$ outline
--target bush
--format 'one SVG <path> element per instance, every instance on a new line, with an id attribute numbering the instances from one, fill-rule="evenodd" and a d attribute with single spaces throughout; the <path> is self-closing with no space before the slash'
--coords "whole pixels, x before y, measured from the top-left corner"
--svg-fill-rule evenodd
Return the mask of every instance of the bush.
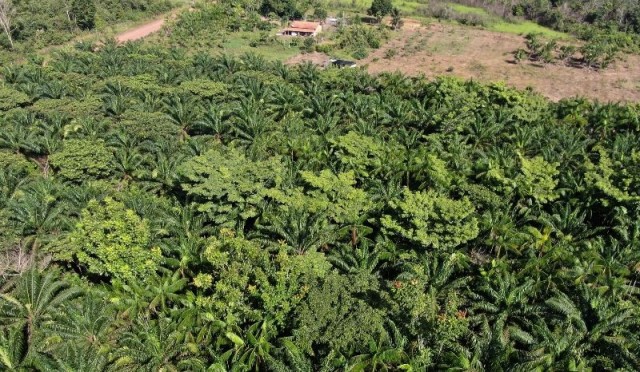
<path id="1" fill-rule="evenodd" d="M 545 63 L 549 63 L 553 62 L 555 50 L 557 46 L 557 40 L 545 41 L 543 40 L 540 34 L 535 33 L 531 33 L 526 36 L 526 40 L 527 52 L 530 60 L 537 61 L 541 61 Z"/>
<path id="2" fill-rule="evenodd" d="M 314 49 L 315 42 L 316 42 L 314 38 L 310 37 L 308 37 L 304 39 L 303 44 L 300 49 L 304 52 L 309 53 L 313 51 Z"/>
<path id="3" fill-rule="evenodd" d="M 603 69 L 609 66 L 609 65 L 615 58 L 619 50 L 619 49 L 616 45 L 605 40 L 593 40 L 585 44 L 580 50 L 583 57 L 583 61 L 588 68 L 598 68 Z"/>
<path id="4" fill-rule="evenodd" d="M 384 54 L 384 58 L 386 59 L 390 59 L 397 55 L 397 50 L 395 49 L 387 49 Z"/>
<path id="5" fill-rule="evenodd" d="M 386 33 L 383 31 L 376 28 L 363 25 L 356 25 L 347 27 L 341 28 L 338 35 L 340 47 L 344 49 L 362 49 L 371 48 L 376 49 L 380 47 L 382 39 L 386 37 Z"/>
<path id="6" fill-rule="evenodd" d="M 333 50 L 334 49 L 332 44 L 316 44 L 315 46 L 315 50 L 320 53 L 330 54 Z"/>
<path id="7" fill-rule="evenodd" d="M 96 6 L 92 0 L 74 0 L 71 7 L 71 12 L 72 16 L 76 23 L 79 28 L 84 30 L 89 29 L 93 29 L 95 25 Z"/>
<path id="8" fill-rule="evenodd" d="M 314 14 L 313 12 L 312 18 L 316 20 L 324 20 L 328 15 L 327 11 L 324 7 L 320 6 L 314 9 Z"/>
<path id="9" fill-rule="evenodd" d="M 358 49 L 351 54 L 352 57 L 358 60 L 366 58 L 368 56 L 368 52 L 364 49 Z"/>

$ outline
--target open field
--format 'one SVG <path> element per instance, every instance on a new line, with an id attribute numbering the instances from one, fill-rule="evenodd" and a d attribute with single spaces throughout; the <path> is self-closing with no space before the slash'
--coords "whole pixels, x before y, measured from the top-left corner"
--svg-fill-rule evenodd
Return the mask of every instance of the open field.
<path id="1" fill-rule="evenodd" d="M 366 59 L 359 61 L 359 65 L 366 65 L 368 71 L 374 73 L 399 71 L 411 75 L 424 75 L 428 77 L 448 75 L 488 82 L 503 81 L 508 85 L 523 89 L 530 87 L 553 100 L 578 96 L 582 96 L 603 101 L 640 101 L 640 55 L 626 55 L 603 71 L 597 71 L 566 66 L 559 64 L 540 65 L 529 62 L 513 63 L 512 51 L 524 47 L 524 38 L 518 35 L 447 23 L 434 23 L 426 26 L 416 21 L 407 20 L 403 30 L 393 35 L 391 39 L 379 49 L 373 51 Z M 304 55 L 288 61 L 291 63 L 306 60 Z M 312 59 L 316 61 L 322 59 L 315 54 Z"/>
<path id="2" fill-rule="evenodd" d="M 530 21 L 511 22 L 503 21 L 499 21 L 489 25 L 487 29 L 494 31 L 505 33 L 520 35 L 524 35 L 532 33 L 537 33 L 549 38 L 564 39 L 572 39 L 572 36 L 565 33 L 559 32 L 546 27 L 542 26 Z"/>
<path id="3" fill-rule="evenodd" d="M 576 96 L 583 96 L 604 101 L 640 101 L 640 56 L 628 55 L 605 70 L 597 71 L 565 66 L 559 63 L 544 66 L 528 62 L 513 64 L 511 52 L 524 46 L 524 38 L 516 35 L 456 25 L 440 24 L 433 24 L 426 27 L 408 28 L 402 32 L 381 48 L 375 51 L 362 63 L 368 65 L 369 71 L 376 73 L 386 71 L 401 71 L 412 75 L 421 74 L 432 76 L 450 74 L 464 78 L 490 82 L 501 81 L 518 88 L 530 87 L 553 100 Z M 395 49 L 395 56 L 387 59 L 390 49 Z"/>

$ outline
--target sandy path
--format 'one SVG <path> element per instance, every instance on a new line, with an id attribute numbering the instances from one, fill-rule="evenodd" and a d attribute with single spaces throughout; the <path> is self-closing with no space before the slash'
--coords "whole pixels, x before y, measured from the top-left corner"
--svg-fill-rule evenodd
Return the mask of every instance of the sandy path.
<path id="1" fill-rule="evenodd" d="M 123 43 L 128 41 L 132 41 L 140 39 L 160 30 L 165 22 L 165 15 L 163 18 L 159 19 L 153 21 L 129 30 L 123 33 L 119 34 L 116 38 L 119 43 Z"/>

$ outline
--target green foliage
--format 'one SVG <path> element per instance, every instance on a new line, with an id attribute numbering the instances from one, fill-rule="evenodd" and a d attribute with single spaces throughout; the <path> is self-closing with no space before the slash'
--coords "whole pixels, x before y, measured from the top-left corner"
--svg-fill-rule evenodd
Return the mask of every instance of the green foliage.
<path id="1" fill-rule="evenodd" d="M 186 192 L 198 198 L 200 202 L 198 209 L 203 212 L 207 212 L 217 224 L 232 224 L 245 221 L 250 218 L 256 217 L 269 189 L 280 185 L 283 171 L 282 165 L 277 158 L 260 161 L 252 161 L 248 159 L 239 150 L 231 148 L 222 148 L 218 146 L 199 156 L 193 158 L 180 167 L 179 173 L 184 179 L 182 186 Z"/>
<path id="2" fill-rule="evenodd" d="M 545 63 L 549 63 L 553 61 L 555 57 L 554 53 L 557 45 L 557 41 L 553 40 L 545 41 L 541 39 L 541 35 L 537 34 L 528 34 L 526 37 L 526 45 L 528 50 L 528 54 L 530 59 L 536 61 L 541 61 Z"/>
<path id="3" fill-rule="evenodd" d="M 113 159 L 113 154 L 103 141 L 83 140 L 67 140 L 62 150 L 51 155 L 49 160 L 59 176 L 66 180 L 78 182 L 90 179 L 98 179 L 103 178 L 111 174 L 111 166 Z"/>
<path id="4" fill-rule="evenodd" d="M 368 14 L 376 17 L 381 18 L 391 13 L 393 9 L 392 0 L 372 0 L 371 6 L 368 10 Z"/>
<path id="5" fill-rule="evenodd" d="M 12 35 L 14 40 L 14 57 L 24 57 L 25 53 L 50 45 L 57 45 L 71 40 L 80 30 L 95 29 L 103 30 L 117 22 L 139 20 L 169 10 L 173 5 L 169 0 L 131 0 L 127 1 L 113 0 L 22 0 L 13 2 L 15 13 L 13 17 Z"/>
<path id="6" fill-rule="evenodd" d="M 305 0 L 301 1 L 289 0 L 263 0 L 260 9 L 261 13 L 266 16 L 272 14 L 272 13 L 280 17 L 291 19 L 300 19 L 309 7 L 309 2 Z"/>
<path id="7" fill-rule="evenodd" d="M 22 106 L 30 102 L 29 96 L 19 91 L 12 89 L 8 87 L 4 87 L 0 86 L 0 110 L 7 111 L 10 109 Z"/>
<path id="8" fill-rule="evenodd" d="M 93 0 L 73 0 L 70 13 L 72 16 L 76 24 L 79 28 L 84 30 L 91 29 L 95 28 L 95 23 L 96 7 Z"/>
<path id="9" fill-rule="evenodd" d="M 386 31 L 365 25 L 350 25 L 352 26 L 341 27 L 338 31 L 338 46 L 343 49 L 354 51 L 353 53 L 358 53 L 358 59 L 365 58 L 369 49 L 377 49 L 381 46 L 382 42 L 387 36 Z"/>
<path id="10" fill-rule="evenodd" d="M 309 64 L 289 66 L 250 54 L 240 58 L 142 43 L 118 44 L 107 42 L 97 51 L 85 46 L 52 55 L 44 66 L 40 57 L 4 68 L 1 79 L 6 105 L 0 108 L 0 369 L 68 371 L 139 370 L 247 371 L 374 370 L 640 370 L 638 275 L 639 250 L 640 105 L 603 103 L 577 99 L 551 102 L 531 92 L 452 78 L 427 79 L 394 74 L 369 75 L 362 69 L 321 69 Z M 246 0 L 229 4 L 202 4 L 167 25 L 185 44 L 241 35 L 243 27 L 260 28 L 259 2 Z M 144 12 L 156 2 L 136 0 L 126 4 Z M 104 18 L 102 1 L 96 1 L 98 28 Z M 367 36 L 358 36 L 363 45 L 347 52 L 370 49 Z M 31 268 L 48 266 L 44 273 Z"/>
<path id="11" fill-rule="evenodd" d="M 68 249 L 57 253 L 60 260 L 76 260 L 88 270 L 88 272 L 106 276 L 112 279 L 127 282 L 144 279 L 154 275 L 162 259 L 160 249 L 156 247 L 151 247 L 151 232 L 147 221 L 143 219 L 132 210 L 126 208 L 124 204 L 110 198 L 105 198 L 103 202 L 92 200 L 82 212 L 78 222 L 68 238 Z"/>
<path id="12" fill-rule="evenodd" d="M 398 30 L 402 28 L 404 22 L 401 17 L 401 14 L 399 9 L 395 7 L 393 7 L 390 13 L 391 17 L 392 17 L 391 24 L 391 25 L 394 30 Z"/>
<path id="13" fill-rule="evenodd" d="M 302 179 L 314 188 L 307 194 L 314 203 L 320 204 L 321 208 L 327 210 L 328 215 L 337 223 L 342 224 L 352 224 L 362 221 L 362 216 L 366 215 L 373 207 L 370 196 L 363 190 L 355 187 L 356 183 L 355 177 L 353 172 L 343 173 L 336 175 L 327 170 L 323 170 L 318 176 L 310 172 L 301 172 Z"/>
<path id="14" fill-rule="evenodd" d="M 330 350 L 341 353 L 360 353 L 366 350 L 366 346 L 371 338 L 376 339 L 385 333 L 383 325 L 384 321 L 381 311 L 374 308 L 364 299 L 360 295 L 365 295 L 367 291 L 375 289 L 375 281 L 365 277 L 347 277 L 333 273 L 328 275 L 320 285 L 311 289 L 305 301 L 298 310 L 296 340 L 306 352 L 311 354 L 325 350 Z"/>
<path id="15" fill-rule="evenodd" d="M 560 173 L 557 169 L 560 163 L 550 164 L 541 157 L 536 157 L 532 159 L 528 159 L 519 154 L 521 165 L 520 174 L 515 179 L 518 190 L 523 196 L 532 198 L 541 203 L 552 201 L 560 197 L 555 190 L 559 182 L 554 178 Z"/>
<path id="16" fill-rule="evenodd" d="M 384 215 L 381 220 L 382 227 L 391 234 L 396 234 L 412 242 L 417 243 L 424 248 L 430 248 L 448 250 L 455 248 L 461 244 L 476 238 L 479 232 L 478 222 L 474 215 L 474 207 L 468 199 L 455 200 L 434 191 L 416 192 L 404 189 L 401 198 L 393 200 L 389 203 L 394 212 L 394 215 Z"/>
<path id="17" fill-rule="evenodd" d="M 205 98 L 209 98 L 219 96 L 224 94 L 228 90 L 228 86 L 225 84 L 220 82 L 216 82 L 199 80 L 193 80 L 191 81 L 186 81 L 181 83 L 180 87 L 197 96 Z"/>
<path id="18" fill-rule="evenodd" d="M 580 53 L 582 54 L 584 62 L 589 68 L 599 68 L 603 69 L 609 66 L 615 59 L 620 49 L 620 47 L 606 38 L 605 36 L 601 38 L 595 38 L 588 41 L 585 45 L 580 48 Z"/>
<path id="19" fill-rule="evenodd" d="M 636 187 L 639 181 L 633 171 L 629 172 L 622 161 L 614 161 L 604 148 L 596 148 L 598 159 L 595 164 L 588 158 L 585 165 L 586 169 L 585 178 L 589 186 L 597 190 L 606 196 L 601 199 L 603 205 L 608 206 L 614 201 L 619 203 L 632 202 L 636 202 L 640 200 Z M 634 151 L 631 156 L 632 164 L 637 162 L 639 158 L 639 154 Z"/>
<path id="20" fill-rule="evenodd" d="M 338 159 L 345 165 L 347 169 L 353 170 L 358 177 L 368 177 L 371 171 L 381 166 L 385 154 L 385 150 L 381 143 L 372 137 L 364 136 L 352 131 L 342 136 L 337 138 L 332 142 L 336 148 Z"/>
<path id="21" fill-rule="evenodd" d="M 35 163 L 29 160 L 22 155 L 8 152 L 4 151 L 0 151 L 0 169 L 7 170 L 13 170 L 26 177 L 26 176 L 36 173 L 37 167 Z"/>

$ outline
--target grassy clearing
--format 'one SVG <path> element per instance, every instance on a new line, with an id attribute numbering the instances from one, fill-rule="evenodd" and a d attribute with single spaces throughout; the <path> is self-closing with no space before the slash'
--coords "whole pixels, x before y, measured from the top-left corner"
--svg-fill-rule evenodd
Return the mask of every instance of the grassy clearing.
<path id="1" fill-rule="evenodd" d="M 449 6 L 455 11 L 462 14 L 474 14 L 482 16 L 490 16 L 490 15 L 485 9 L 474 7 L 472 7 L 460 4 L 454 3 L 449 3 Z"/>
<path id="2" fill-rule="evenodd" d="M 515 23 L 500 21 L 489 25 L 488 29 L 499 32 L 523 35 L 531 33 L 539 33 L 549 38 L 566 39 L 573 39 L 570 35 L 547 28 L 530 21 L 526 21 Z"/>
<path id="3" fill-rule="evenodd" d="M 371 0 L 333 0 L 328 3 L 328 9 L 342 9 L 349 10 L 366 11 L 371 5 Z M 406 14 L 413 14 L 419 7 L 426 6 L 428 2 L 424 0 L 422 1 L 397 1 L 392 4 L 402 12 Z"/>
<path id="4" fill-rule="evenodd" d="M 200 52 L 204 52 L 212 54 L 226 54 L 234 56 L 240 56 L 249 53 L 256 54 L 261 56 L 268 60 L 277 60 L 284 61 L 300 53 L 300 48 L 296 45 L 290 45 L 292 39 L 284 37 L 278 37 L 273 41 L 263 44 L 252 46 L 258 38 L 260 34 L 259 32 L 243 31 L 241 32 L 226 33 L 214 39 L 195 41 L 185 44 L 172 45 L 170 41 L 162 34 L 154 34 L 144 39 L 144 42 L 153 45 L 159 45 L 172 46 L 182 48 L 190 55 Z M 297 44 L 301 45 L 302 41 Z"/>
<path id="5" fill-rule="evenodd" d="M 214 51 L 223 52 L 232 55 L 241 55 L 247 53 L 254 53 L 262 56 L 270 60 L 281 60 L 283 61 L 300 53 L 300 49 L 296 46 L 290 46 L 289 43 L 290 39 L 285 37 L 279 39 L 280 43 L 276 44 L 260 45 L 254 47 L 250 45 L 251 41 L 256 38 L 256 33 L 250 32 L 239 32 L 237 33 L 232 33 L 227 36 L 222 44 L 222 48 L 215 48 Z"/>

